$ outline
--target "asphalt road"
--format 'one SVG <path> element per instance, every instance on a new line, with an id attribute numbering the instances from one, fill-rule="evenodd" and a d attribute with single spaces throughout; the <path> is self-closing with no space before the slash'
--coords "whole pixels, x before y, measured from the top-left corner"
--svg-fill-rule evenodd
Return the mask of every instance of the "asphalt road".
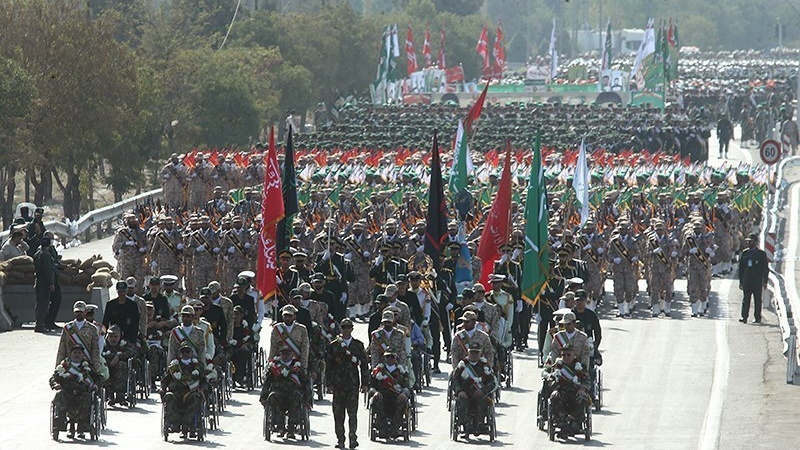
<path id="1" fill-rule="evenodd" d="M 480 438 L 470 442 L 474 445 L 513 448 L 550 448 L 582 446 L 656 450 L 697 449 L 754 449 L 799 448 L 794 434 L 800 427 L 796 403 L 798 388 L 784 384 L 785 365 L 776 315 L 765 310 L 763 324 L 742 324 L 737 321 L 741 296 L 734 279 L 713 280 L 709 317 L 692 319 L 685 299 L 686 281 L 676 281 L 676 301 L 673 305 L 673 318 L 650 318 L 642 303 L 631 319 L 616 319 L 610 306 L 600 307 L 604 335 L 602 349 L 604 355 L 605 407 L 594 418 L 594 435 L 591 441 L 548 442 L 546 434 L 536 430 L 536 394 L 541 384 L 534 350 L 516 354 L 515 387 L 504 391 L 497 409 L 498 440 L 492 444 Z M 46 382 L 52 373 L 58 336 L 35 334 L 29 329 L 0 334 L 0 435 L 3 449 L 30 448 L 60 448 L 73 443 L 55 443 L 49 436 L 49 403 L 53 395 Z M 261 435 L 262 410 L 256 392 L 236 392 L 228 409 L 222 414 L 220 430 L 210 432 L 206 442 L 164 442 L 159 433 L 161 404 L 153 398 L 139 403 L 135 409 L 110 409 L 107 428 L 97 443 L 85 443 L 90 446 L 147 449 L 161 449 L 181 445 L 215 448 L 248 449 L 266 444 Z M 392 443 L 391 447 L 466 448 L 466 442 L 453 443 L 448 439 L 449 416 L 445 407 L 446 374 L 438 375 L 430 388 L 419 397 L 420 425 L 408 444 Z M 329 400 L 317 404 L 311 416 L 311 440 L 307 443 L 277 441 L 274 447 L 332 447 L 335 441 Z M 111 255 L 109 238 L 67 250 L 69 257 L 83 257 L 97 253 Z M 362 407 L 359 412 L 361 448 L 375 448 L 381 445 L 367 441 L 366 412 Z M 731 152 L 734 164 L 754 155 L 741 153 Z M 366 325 L 357 324 L 356 337 L 365 338 Z M 720 165 L 715 156 L 713 147 L 711 164 Z M 535 347 L 535 335 L 531 335 L 530 346 Z"/>

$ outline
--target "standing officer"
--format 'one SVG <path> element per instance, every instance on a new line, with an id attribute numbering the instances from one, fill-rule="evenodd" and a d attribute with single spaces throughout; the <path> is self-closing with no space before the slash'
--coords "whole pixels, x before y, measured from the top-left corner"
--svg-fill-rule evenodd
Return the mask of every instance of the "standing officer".
<path id="1" fill-rule="evenodd" d="M 164 228 L 155 233 L 152 240 L 152 245 L 150 253 L 151 257 L 151 265 L 154 269 L 153 274 L 160 277 L 173 274 L 179 276 L 183 274 L 181 267 L 184 245 L 182 236 L 179 230 L 175 228 L 173 219 L 170 215 L 164 218 Z"/>
<path id="2" fill-rule="evenodd" d="M 352 337 L 353 323 L 350 319 L 344 318 L 340 323 L 341 335 L 336 337 L 329 345 L 326 374 L 327 384 L 333 393 L 333 412 L 337 442 L 337 448 L 344 449 L 345 435 L 344 421 L 346 412 L 349 418 L 349 448 L 353 449 L 358 446 L 357 435 L 357 420 L 358 398 L 359 392 L 366 392 L 369 379 L 369 368 L 366 351 L 363 343 L 359 340 Z"/>
<path id="3" fill-rule="evenodd" d="M 620 220 L 617 230 L 617 234 L 611 238 L 609 245 L 608 258 L 613 271 L 612 275 L 614 290 L 614 295 L 618 305 L 618 312 L 617 317 L 631 317 L 631 305 L 635 300 L 638 290 L 638 252 L 635 239 L 629 233 L 629 222 Z"/>
<path id="4" fill-rule="evenodd" d="M 713 237 L 703 231 L 705 226 L 701 218 L 697 217 L 691 221 L 691 227 L 684 236 L 684 244 L 687 256 L 687 292 L 692 309 L 691 317 L 704 316 L 707 305 L 711 278 L 711 259 L 715 255 L 713 247 Z"/>
<path id="5" fill-rule="evenodd" d="M 654 231 L 649 235 L 647 240 L 649 273 L 648 286 L 651 300 L 652 316 L 657 318 L 663 310 L 665 315 L 670 315 L 672 294 L 674 290 L 674 285 L 677 250 L 677 242 L 667 234 L 664 222 L 659 219 L 652 219 Z"/>
<path id="6" fill-rule="evenodd" d="M 191 249 L 194 255 L 193 259 L 191 276 L 194 288 L 205 287 L 208 283 L 216 278 L 217 256 L 220 252 L 219 241 L 217 234 L 211 227 L 210 217 L 203 215 L 200 219 L 200 229 L 192 233 L 190 240 Z M 189 292 L 190 297 L 197 293 Z"/>
<path id="7" fill-rule="evenodd" d="M 55 290 L 56 280 L 57 274 L 55 270 L 55 263 L 49 248 L 51 243 L 49 238 L 45 237 L 41 239 L 41 248 L 34 254 L 35 280 L 35 295 L 36 299 L 35 308 L 35 318 L 36 316 L 35 332 L 42 333 L 46 332 L 48 309 L 51 295 Z"/>
<path id="8" fill-rule="evenodd" d="M 750 300 L 752 295 L 754 302 L 754 313 L 755 323 L 761 323 L 762 292 L 767 286 L 769 271 L 768 260 L 765 252 L 757 247 L 757 235 L 752 233 L 744 240 L 749 247 L 742 254 L 739 263 L 738 275 L 739 283 L 739 287 L 743 292 L 744 296 L 742 306 L 740 322 L 746 323 L 749 315 L 750 307 Z"/>
<path id="9" fill-rule="evenodd" d="M 255 252 L 250 231 L 244 225 L 243 218 L 238 215 L 233 217 L 232 226 L 234 227 L 226 233 L 222 239 L 221 251 L 225 252 L 224 261 L 224 271 L 222 280 L 226 290 L 232 288 L 236 281 L 237 274 L 250 268 L 250 260 Z"/>

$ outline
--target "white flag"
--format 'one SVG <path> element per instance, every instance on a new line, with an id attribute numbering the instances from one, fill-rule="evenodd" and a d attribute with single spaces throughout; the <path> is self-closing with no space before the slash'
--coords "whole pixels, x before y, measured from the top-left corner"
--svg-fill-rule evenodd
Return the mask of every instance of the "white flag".
<path id="1" fill-rule="evenodd" d="M 550 76 L 551 80 L 555 78 L 557 74 L 558 66 L 558 58 L 556 32 L 556 20 L 557 19 L 553 18 L 553 24 L 550 41 L 549 51 L 551 59 L 550 70 Z"/>
<path id="2" fill-rule="evenodd" d="M 581 204 L 581 225 L 583 225 L 589 217 L 589 174 L 588 165 L 586 157 L 586 151 L 584 141 L 582 140 L 573 180 L 573 187 L 576 194 L 576 198 Z"/>

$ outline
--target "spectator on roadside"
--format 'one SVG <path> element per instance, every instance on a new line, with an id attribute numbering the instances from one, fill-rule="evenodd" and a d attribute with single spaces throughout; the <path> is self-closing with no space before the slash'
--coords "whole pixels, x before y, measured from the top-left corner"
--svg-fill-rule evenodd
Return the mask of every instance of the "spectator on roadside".
<path id="1" fill-rule="evenodd" d="M 769 273 L 768 260 L 765 252 L 757 247 L 757 235 L 752 233 L 744 240 L 749 247 L 742 252 L 739 262 L 738 278 L 739 280 L 739 287 L 743 292 L 743 298 L 740 322 L 746 323 L 748 319 L 750 308 L 750 301 L 752 296 L 754 303 L 754 318 L 755 323 L 761 323 L 762 295 L 763 291 L 767 286 Z"/>
<path id="2" fill-rule="evenodd" d="M 18 256 L 26 255 L 29 248 L 28 244 L 24 240 L 24 234 L 21 230 L 16 230 L 11 233 L 11 238 L 4 244 L 0 250 L 0 261 L 6 261 Z"/>

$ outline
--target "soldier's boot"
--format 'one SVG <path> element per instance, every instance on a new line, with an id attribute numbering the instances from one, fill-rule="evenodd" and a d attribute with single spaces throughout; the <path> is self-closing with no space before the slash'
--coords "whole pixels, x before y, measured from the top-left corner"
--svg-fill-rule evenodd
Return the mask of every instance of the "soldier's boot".
<path id="1" fill-rule="evenodd" d="M 666 300 L 660 300 L 659 303 L 660 308 L 666 316 L 670 315 L 670 301 Z"/>
<path id="2" fill-rule="evenodd" d="M 625 301 L 624 304 L 624 313 L 625 317 L 630 317 L 631 315 L 631 303 L 633 302 Z"/>
<path id="3" fill-rule="evenodd" d="M 655 302 L 652 306 L 652 317 L 657 317 L 660 315 L 661 309 L 661 303 L 663 303 L 663 301 L 657 301 L 659 302 Z"/>
<path id="4" fill-rule="evenodd" d="M 699 313 L 700 316 L 704 316 L 707 312 L 708 308 L 708 302 L 709 301 L 705 300 L 700 302 Z"/>
<path id="5" fill-rule="evenodd" d="M 623 302 L 618 302 L 617 307 L 618 305 L 618 310 L 617 317 L 623 317 L 625 314 L 625 303 Z"/>
<path id="6" fill-rule="evenodd" d="M 691 302 L 691 316 L 693 317 L 697 317 L 699 313 L 700 306 L 700 302 L 696 300 L 690 300 Z"/>

